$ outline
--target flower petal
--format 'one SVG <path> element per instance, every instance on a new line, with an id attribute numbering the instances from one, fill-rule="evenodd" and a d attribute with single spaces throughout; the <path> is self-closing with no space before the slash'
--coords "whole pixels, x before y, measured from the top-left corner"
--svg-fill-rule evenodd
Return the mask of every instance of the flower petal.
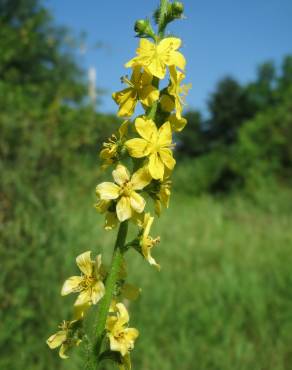
<path id="1" fill-rule="evenodd" d="M 131 139 L 125 142 L 125 146 L 126 146 L 129 152 L 130 156 L 134 157 L 135 158 L 140 158 L 144 157 L 148 155 L 150 151 L 149 144 L 146 140 L 138 138 L 133 138 L 135 139 Z"/>
<path id="2" fill-rule="evenodd" d="M 135 91 L 131 88 L 129 87 L 114 93 L 112 93 L 112 97 L 115 102 L 119 105 L 126 101 L 131 95 Z"/>
<path id="3" fill-rule="evenodd" d="M 132 58 L 132 59 L 123 65 L 127 68 L 131 68 L 136 65 L 137 65 L 137 58 L 136 57 Z"/>
<path id="4" fill-rule="evenodd" d="M 143 86 L 150 85 L 151 85 L 153 78 L 153 76 L 145 70 L 144 71 L 141 76 L 141 81 Z"/>
<path id="5" fill-rule="evenodd" d="M 168 37 L 166 38 L 165 38 L 161 41 L 159 43 L 157 47 L 157 52 L 159 53 L 163 53 L 176 50 L 176 49 L 180 48 L 181 44 L 181 40 L 178 38 L 172 37 Z"/>
<path id="6" fill-rule="evenodd" d="M 123 326 L 125 324 L 129 322 L 129 315 L 127 310 L 124 304 L 122 303 L 118 303 L 117 302 L 116 307 L 118 311 L 118 320 L 120 325 Z"/>
<path id="7" fill-rule="evenodd" d="M 146 202 L 145 201 L 143 197 L 134 191 L 131 193 L 130 200 L 131 208 L 138 213 L 142 213 L 145 207 Z"/>
<path id="8" fill-rule="evenodd" d="M 122 222 L 132 217 L 132 211 L 130 203 L 130 198 L 128 197 L 122 196 L 119 200 L 117 204 L 116 209 L 117 216 L 120 222 Z"/>
<path id="9" fill-rule="evenodd" d="M 182 131 L 186 125 L 187 124 L 187 120 L 184 118 L 178 119 L 175 114 L 173 114 L 168 118 L 171 125 L 172 130 L 178 132 Z"/>
<path id="10" fill-rule="evenodd" d="M 132 188 L 135 190 L 141 190 L 145 187 L 150 183 L 152 179 L 147 168 L 148 167 L 142 167 L 133 174 L 131 180 Z"/>
<path id="11" fill-rule="evenodd" d="M 182 118 L 183 105 L 182 104 L 179 98 L 175 99 L 175 104 L 176 116 L 178 120 L 181 120 Z"/>
<path id="12" fill-rule="evenodd" d="M 161 202 L 158 198 L 157 200 L 156 198 L 154 206 L 154 210 L 157 216 L 159 217 L 161 215 L 162 205 L 161 207 Z"/>
<path id="13" fill-rule="evenodd" d="M 172 54 L 172 55 L 169 62 L 166 61 L 165 63 L 168 65 L 172 65 L 172 64 L 176 66 L 182 70 L 185 70 L 186 62 L 185 58 L 182 53 L 178 52 L 179 51 L 174 51 Z"/>
<path id="14" fill-rule="evenodd" d="M 134 341 L 139 335 L 139 331 L 135 328 L 127 328 L 123 331 L 125 331 L 125 334 L 128 341 Z"/>
<path id="15" fill-rule="evenodd" d="M 148 107 L 152 105 L 153 103 L 159 99 L 159 91 L 154 87 L 150 85 L 149 85 L 140 90 L 139 94 L 139 98 L 142 104 L 146 105 Z"/>
<path id="16" fill-rule="evenodd" d="M 98 275 L 99 272 L 102 265 L 102 255 L 100 254 L 96 256 L 96 274 Z"/>
<path id="17" fill-rule="evenodd" d="M 144 139 L 150 142 L 156 142 L 157 138 L 157 128 L 154 122 L 150 119 L 146 119 L 139 117 L 135 120 L 135 127 L 140 136 Z"/>
<path id="18" fill-rule="evenodd" d="M 145 258 L 148 262 L 151 265 L 155 267 L 160 271 L 161 267 L 152 256 L 149 250 L 148 249 L 146 256 L 143 251 L 143 254 Z"/>
<path id="19" fill-rule="evenodd" d="M 158 134 L 158 142 L 159 146 L 168 146 L 171 144 L 172 140 L 172 135 L 171 126 L 169 122 L 165 122 L 159 129 Z"/>
<path id="20" fill-rule="evenodd" d="M 151 213 L 147 212 L 144 216 L 143 229 L 143 237 L 147 237 L 149 235 L 150 231 L 150 229 L 154 220 L 154 217 L 149 214 Z"/>
<path id="21" fill-rule="evenodd" d="M 119 197 L 120 187 L 117 185 L 111 182 L 104 182 L 102 183 L 97 185 L 96 190 L 96 192 L 101 199 L 103 200 L 107 200 L 116 199 Z"/>
<path id="22" fill-rule="evenodd" d="M 64 344 L 62 344 L 60 348 L 59 353 L 60 358 L 65 359 L 69 358 L 70 357 L 65 354 L 65 353 L 68 349 L 68 345 Z"/>
<path id="23" fill-rule="evenodd" d="M 104 285 L 102 281 L 97 281 L 92 287 L 91 296 L 92 302 L 93 304 L 97 304 L 99 300 L 103 297 L 105 293 L 105 289 Z"/>
<path id="24" fill-rule="evenodd" d="M 83 253 L 76 258 L 76 262 L 79 268 L 84 275 L 89 276 L 92 274 L 93 270 L 93 264 L 91 258 L 91 251 L 88 251 Z"/>
<path id="25" fill-rule="evenodd" d="M 109 334 L 110 345 L 110 349 L 113 351 L 116 351 L 121 353 L 123 357 L 127 352 L 127 348 L 123 342 L 117 339 L 111 334 Z"/>
<path id="26" fill-rule="evenodd" d="M 131 77 L 131 81 L 135 87 L 135 89 L 138 85 L 139 86 L 141 79 L 142 75 L 141 71 L 141 67 L 139 66 L 135 66 L 133 69 L 133 71 Z"/>
<path id="27" fill-rule="evenodd" d="M 138 65 L 145 66 L 145 62 L 147 65 L 147 61 L 149 64 L 149 55 L 151 58 L 151 54 L 154 53 L 155 49 L 155 45 L 151 42 L 148 40 L 144 38 L 143 37 L 140 41 L 139 47 L 136 50 L 137 56 L 132 59 L 125 64 L 125 68 L 133 67 Z"/>
<path id="28" fill-rule="evenodd" d="M 121 139 L 125 136 L 126 136 L 126 135 L 128 131 L 129 122 L 130 122 L 129 120 L 125 120 L 120 126 L 119 130 L 119 134 Z"/>
<path id="29" fill-rule="evenodd" d="M 133 115 L 136 105 L 138 101 L 137 98 L 138 98 L 137 93 L 133 88 L 127 88 L 125 89 L 120 91 L 112 94 L 112 96 L 115 101 L 119 106 L 118 116 L 121 117 L 129 117 Z"/>
<path id="30" fill-rule="evenodd" d="M 170 187 L 170 183 L 167 185 L 162 185 L 159 193 L 159 197 L 162 203 L 167 209 L 169 205 L 169 201 L 171 193 Z"/>
<path id="31" fill-rule="evenodd" d="M 110 315 L 107 317 L 106 324 L 106 328 L 109 332 L 113 331 L 115 325 L 117 321 L 118 320 L 116 316 Z M 111 313 L 111 314 L 116 312 L 116 302 L 114 301 L 112 301 L 109 309 L 109 313 Z"/>
<path id="32" fill-rule="evenodd" d="M 136 49 L 137 54 L 148 52 L 153 52 L 155 49 L 155 44 L 150 41 L 149 40 L 145 38 L 141 38 L 140 41 L 139 48 Z"/>
<path id="33" fill-rule="evenodd" d="M 79 276 L 72 276 L 64 282 L 61 292 L 62 297 L 71 293 L 78 292 L 79 290 L 80 285 L 83 279 L 83 277 Z"/>
<path id="34" fill-rule="evenodd" d="M 166 71 L 166 63 L 163 62 L 163 58 L 161 56 L 157 55 L 156 57 L 153 56 L 151 60 L 150 58 L 150 64 L 144 67 L 154 76 L 160 78 L 158 79 L 162 79 L 165 77 Z"/>
<path id="35" fill-rule="evenodd" d="M 82 305 L 90 304 L 92 303 L 91 294 L 91 290 L 92 289 L 88 288 L 82 291 L 81 291 L 76 300 L 74 304 L 74 306 L 80 306 L 78 305 L 84 306 Z"/>
<path id="36" fill-rule="evenodd" d="M 170 149 L 166 148 L 162 148 L 161 150 L 160 148 L 159 154 L 162 161 L 167 168 L 171 170 L 173 169 L 176 163 L 176 162 L 172 155 L 172 151 Z"/>
<path id="37" fill-rule="evenodd" d="M 160 158 L 159 158 L 157 153 L 154 153 L 150 155 L 149 160 L 148 168 L 151 176 L 155 179 L 163 179 L 164 171 L 164 166 Z"/>
<path id="38" fill-rule="evenodd" d="M 112 173 L 115 183 L 121 186 L 130 180 L 130 174 L 127 168 L 121 164 L 120 163 Z"/>
<path id="39" fill-rule="evenodd" d="M 100 213 L 102 213 L 106 212 L 110 205 L 111 201 L 109 200 L 99 200 L 95 206 L 96 210 Z M 97 194 L 98 196 L 100 195 L 98 194 Z"/>
<path id="40" fill-rule="evenodd" d="M 50 349 L 54 349 L 58 347 L 65 341 L 67 336 L 67 332 L 65 330 L 61 330 L 49 337 L 46 342 L 48 345 Z"/>

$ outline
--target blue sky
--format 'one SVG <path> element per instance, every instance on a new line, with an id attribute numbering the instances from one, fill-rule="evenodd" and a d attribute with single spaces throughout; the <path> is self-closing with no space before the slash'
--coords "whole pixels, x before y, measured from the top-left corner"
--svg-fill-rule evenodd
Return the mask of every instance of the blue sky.
<path id="1" fill-rule="evenodd" d="M 227 74 L 233 76 L 242 82 L 247 82 L 255 77 L 256 66 L 261 62 L 273 59 L 278 65 L 285 54 L 292 54 L 292 0 L 184 0 L 186 20 L 173 22 L 168 29 L 173 33 L 183 39 L 183 46 L 182 51 L 187 59 L 187 82 L 191 82 L 193 87 L 189 94 L 187 101 L 190 108 L 205 110 L 208 97 L 213 90 L 217 81 Z M 68 26 L 76 35 L 85 30 L 87 43 L 86 53 L 79 57 L 84 68 L 95 67 L 97 72 L 97 86 L 107 90 L 102 99 L 101 111 L 116 112 L 116 106 L 111 97 L 111 92 L 121 89 L 120 77 L 128 72 L 123 64 L 133 57 L 139 40 L 134 38 L 133 25 L 136 20 L 151 15 L 154 8 L 158 4 L 158 0 L 121 0 L 111 1 L 89 0 L 46 0 L 46 4 L 51 10 L 58 24 Z M 102 48 L 94 48 L 97 42 L 101 43 Z"/>

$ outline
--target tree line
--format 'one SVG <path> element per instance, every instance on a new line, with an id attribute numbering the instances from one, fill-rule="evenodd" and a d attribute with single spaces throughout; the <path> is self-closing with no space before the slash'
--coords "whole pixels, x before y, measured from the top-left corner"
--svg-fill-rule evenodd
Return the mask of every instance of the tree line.
<path id="1" fill-rule="evenodd" d="M 243 187 L 255 187 L 261 182 L 266 182 L 270 180 L 289 182 L 291 178 L 292 158 L 292 56 L 284 56 L 281 66 L 277 68 L 273 62 L 269 61 L 260 65 L 257 70 L 257 75 L 255 81 L 245 84 L 241 84 L 235 79 L 228 76 L 219 81 L 208 102 L 208 118 L 204 119 L 199 111 L 189 111 L 186 115 L 189 123 L 181 136 L 177 149 L 182 158 L 193 159 L 190 172 L 193 178 L 195 192 L 206 191 L 228 191 L 234 188 Z"/>

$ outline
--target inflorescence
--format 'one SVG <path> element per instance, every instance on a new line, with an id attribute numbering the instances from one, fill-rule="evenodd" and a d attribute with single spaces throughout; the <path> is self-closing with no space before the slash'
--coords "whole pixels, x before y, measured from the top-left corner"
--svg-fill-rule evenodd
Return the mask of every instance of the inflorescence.
<path id="1" fill-rule="evenodd" d="M 135 31 L 140 40 L 135 56 L 124 65 L 132 70 L 131 77 L 125 76 L 120 79 L 126 87 L 112 95 L 119 108 L 117 115 L 124 119 L 117 131 L 103 145 L 100 155 L 103 169 L 112 166 L 112 180 L 100 183 L 96 188 L 97 202 L 95 207 L 98 212 L 105 215 L 104 230 L 110 230 L 120 227 L 112 259 L 112 264 L 108 269 L 103 265 L 101 253 L 92 260 L 91 251 L 86 251 L 75 259 L 81 275 L 71 277 L 66 280 L 61 291 L 61 295 L 76 294 L 73 321 L 63 321 L 56 333 L 49 337 L 47 343 L 51 349 L 59 347 L 60 358 L 68 358 L 67 351 L 85 341 L 95 362 L 94 369 L 103 359 L 113 359 L 121 369 L 131 369 L 130 353 L 139 334 L 137 329 L 129 327 L 129 316 L 125 301 L 138 298 L 140 290 L 127 282 L 125 254 L 130 249 L 137 251 L 149 264 L 159 269 L 161 268 L 152 255 L 153 249 L 160 241 L 160 237 L 153 238 L 150 234 L 155 215 L 160 216 L 162 209 L 168 207 L 171 193 L 171 175 L 176 163 L 173 153 L 174 147 L 174 136 L 184 128 L 187 122 L 182 114 L 185 103 L 184 99 L 190 86 L 181 84 L 185 77 L 185 58 L 180 51 L 181 41 L 178 37 L 165 36 L 166 25 L 176 19 L 183 18 L 183 3 L 162 0 L 160 6 L 154 13 L 154 20 L 157 25 L 156 34 L 149 19 L 139 20 L 135 23 Z M 88 312 L 98 305 L 93 336 L 86 332 L 85 320 Z M 129 219 L 138 232 L 132 241 L 126 242 Z M 133 115 L 139 102 L 145 113 L 133 119 Z M 160 81 L 168 81 L 164 87 L 159 88 Z"/>

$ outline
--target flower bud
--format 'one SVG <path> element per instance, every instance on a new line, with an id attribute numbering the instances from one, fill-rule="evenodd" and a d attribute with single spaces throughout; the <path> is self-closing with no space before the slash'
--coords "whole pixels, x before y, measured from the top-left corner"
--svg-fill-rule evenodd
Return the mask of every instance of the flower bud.
<path id="1" fill-rule="evenodd" d="M 137 34 L 138 37 L 148 37 L 155 38 L 155 35 L 151 25 L 149 19 L 140 19 L 142 20 L 137 20 L 134 26 L 134 29 Z"/>
<path id="2" fill-rule="evenodd" d="M 172 13 L 175 18 L 180 18 L 182 16 L 184 9 L 184 7 L 182 3 L 177 1 L 176 1 L 171 4 L 172 9 Z"/>
<path id="3" fill-rule="evenodd" d="M 141 34 L 139 33 L 144 33 L 147 28 L 148 22 L 142 19 L 141 20 L 137 20 L 134 26 L 134 28 L 135 32 Z"/>

